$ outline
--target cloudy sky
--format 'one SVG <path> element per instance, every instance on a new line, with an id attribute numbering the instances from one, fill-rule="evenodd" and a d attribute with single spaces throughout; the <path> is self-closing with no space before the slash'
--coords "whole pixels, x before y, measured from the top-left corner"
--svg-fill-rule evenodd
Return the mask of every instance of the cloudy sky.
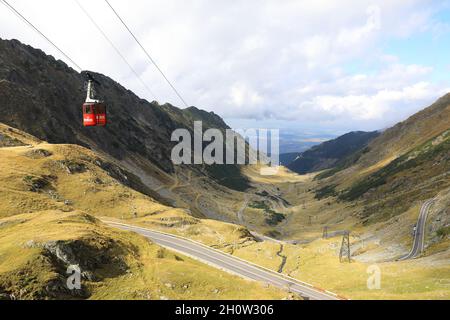
<path id="1" fill-rule="evenodd" d="M 450 91 L 450 1 L 380 0 L 313 0 L 309 1 L 293 0 L 193 0 L 189 1 L 173 0 L 110 0 L 189 104 L 219 114 L 235 127 L 247 126 L 292 129 L 307 132 L 341 133 L 351 130 L 373 130 L 387 127 L 423 108 L 445 93 Z M 110 76 L 149 101 L 154 99 L 79 8 L 75 0 L 8 0 L 76 61 L 82 68 L 97 71 Z M 154 93 L 158 101 L 183 106 L 154 67 L 147 60 L 103 0 L 79 0 L 127 58 Z M 4 7 L 0 4 L 0 37 L 6 39 L 16 38 L 62 59 L 60 54 Z"/>

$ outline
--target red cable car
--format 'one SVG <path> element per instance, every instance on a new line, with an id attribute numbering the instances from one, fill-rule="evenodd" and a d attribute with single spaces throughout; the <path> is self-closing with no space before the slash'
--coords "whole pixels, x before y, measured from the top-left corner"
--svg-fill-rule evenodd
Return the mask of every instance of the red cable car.
<path id="1" fill-rule="evenodd" d="M 83 125 L 86 127 L 100 126 L 105 127 L 107 123 L 107 116 L 106 107 L 104 103 L 100 101 L 93 98 L 94 84 L 95 80 L 88 73 L 88 81 L 87 96 L 86 101 L 83 105 L 82 109 L 83 113 Z"/>
<path id="2" fill-rule="evenodd" d="M 106 106 L 102 103 L 86 103 L 84 104 L 83 105 L 83 124 L 85 127 L 98 126 L 106 126 L 107 122 Z"/>

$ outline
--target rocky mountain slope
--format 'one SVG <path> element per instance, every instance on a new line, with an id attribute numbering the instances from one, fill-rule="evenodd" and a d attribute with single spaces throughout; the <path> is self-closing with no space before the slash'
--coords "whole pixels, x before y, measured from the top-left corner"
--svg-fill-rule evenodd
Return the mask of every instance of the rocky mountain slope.
<path id="1" fill-rule="evenodd" d="M 210 128 L 229 129 L 220 117 L 193 107 L 182 110 L 169 104 L 161 105 L 156 102 L 149 102 L 140 98 L 113 80 L 103 75 L 92 73 L 101 84 L 96 89 L 98 96 L 104 100 L 108 108 L 109 122 L 107 128 L 83 128 L 82 123 L 81 106 L 85 98 L 84 84 L 86 75 L 77 73 L 61 61 L 57 61 L 43 52 L 23 44 L 16 40 L 0 40 L 0 121 L 51 143 L 67 143 L 81 145 L 112 157 L 118 161 L 121 167 L 139 177 L 138 186 L 133 183 L 129 185 L 140 190 L 156 190 L 162 202 L 190 209 L 193 214 L 199 216 L 209 216 L 209 209 L 204 209 L 215 205 L 208 195 L 216 190 L 220 193 L 224 190 L 229 193 L 246 190 L 250 186 L 248 180 L 241 174 L 239 166 L 227 165 L 220 168 L 216 166 L 186 166 L 174 167 L 170 158 L 172 147 L 176 144 L 170 141 L 174 129 L 185 128 L 192 131 L 194 121 L 203 121 L 204 130 Z M 192 190 L 199 190 L 193 194 L 180 193 L 178 189 L 189 181 L 198 181 L 202 179 L 208 180 L 208 189 L 202 182 Z M 203 206 L 192 206 L 199 194 L 203 194 Z M 232 209 L 222 205 L 224 218 Z M 220 211 L 215 217 L 221 217 Z"/>
<path id="2" fill-rule="evenodd" d="M 297 157 L 286 166 L 291 170 L 297 173 L 302 174 L 310 173 L 341 166 L 351 160 L 346 158 L 357 152 L 363 152 L 362 150 L 367 146 L 369 142 L 376 138 L 379 134 L 379 132 L 352 132 L 332 140 L 325 142 L 302 153 L 299 153 Z"/>

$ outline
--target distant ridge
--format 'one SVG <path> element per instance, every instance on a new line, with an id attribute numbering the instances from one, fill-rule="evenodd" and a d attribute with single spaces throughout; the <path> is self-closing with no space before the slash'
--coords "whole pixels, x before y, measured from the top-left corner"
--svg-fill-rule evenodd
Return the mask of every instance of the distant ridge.
<path id="1" fill-rule="evenodd" d="M 369 142 L 376 138 L 380 134 L 378 131 L 372 132 L 366 132 L 359 131 L 355 132 L 351 132 L 332 140 L 323 143 L 297 155 L 292 162 L 287 165 L 288 168 L 296 173 L 303 174 L 320 171 L 334 167 L 341 161 L 350 155 L 362 149 L 367 146 Z"/>

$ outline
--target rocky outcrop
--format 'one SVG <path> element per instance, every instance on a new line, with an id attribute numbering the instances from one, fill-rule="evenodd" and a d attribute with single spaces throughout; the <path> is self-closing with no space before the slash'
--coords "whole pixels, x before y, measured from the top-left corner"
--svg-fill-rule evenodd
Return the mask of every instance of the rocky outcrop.
<path id="1" fill-rule="evenodd" d="M 51 241 L 43 243 L 30 240 L 23 244 L 23 248 L 40 250 L 39 255 L 21 268 L 0 275 L 0 300 L 67 299 L 87 299 L 90 295 L 89 283 L 102 281 L 107 277 L 115 277 L 120 276 L 128 272 L 129 268 L 124 259 L 129 253 L 135 257 L 138 253 L 132 248 L 127 247 L 116 240 L 100 236 L 94 236 L 71 240 Z M 81 278 L 81 289 L 71 290 L 67 284 L 69 275 L 68 268 L 75 266 L 79 269 Z M 85 219 L 91 219 L 90 223 L 96 223 L 95 219 L 86 215 Z M 43 277 L 48 270 L 47 276 Z"/>

